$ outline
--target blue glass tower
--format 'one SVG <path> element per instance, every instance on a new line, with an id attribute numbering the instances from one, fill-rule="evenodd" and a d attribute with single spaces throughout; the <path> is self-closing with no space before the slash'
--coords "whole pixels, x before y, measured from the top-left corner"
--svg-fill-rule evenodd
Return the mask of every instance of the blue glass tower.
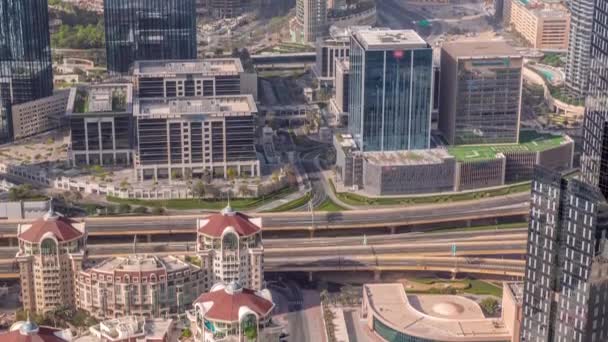
<path id="1" fill-rule="evenodd" d="M 351 37 L 350 70 L 349 129 L 361 151 L 390 151 L 428 148 L 430 144 L 432 85 L 433 80 L 432 49 L 416 32 L 411 30 L 359 29 L 354 31 Z"/>
<path id="2" fill-rule="evenodd" d="M 142 60 L 185 59 L 193 59 L 197 58 L 196 41 L 196 21 L 195 0 L 104 0 L 105 29 L 106 37 L 107 65 L 110 72 L 123 74 L 128 72 L 134 61 Z"/>
<path id="3" fill-rule="evenodd" d="M 0 0 L 0 144 L 12 140 L 12 124 L 11 105 L 17 104 L 45 97 L 52 95 L 53 89 L 52 63 L 51 58 L 47 0 Z"/>

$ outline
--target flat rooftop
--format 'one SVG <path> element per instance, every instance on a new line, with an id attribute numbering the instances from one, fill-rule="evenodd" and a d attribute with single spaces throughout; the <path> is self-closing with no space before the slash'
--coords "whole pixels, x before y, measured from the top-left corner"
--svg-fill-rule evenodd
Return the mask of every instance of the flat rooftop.
<path id="1" fill-rule="evenodd" d="M 99 272 L 107 273 L 120 272 L 150 272 L 164 269 L 168 273 L 192 268 L 195 267 L 175 257 L 169 256 L 131 255 L 127 257 L 116 257 L 106 260 L 90 269 Z"/>
<path id="2" fill-rule="evenodd" d="M 105 341 L 107 337 L 114 339 L 123 338 L 131 338 L 139 340 L 145 338 L 148 340 L 162 340 L 165 335 L 169 333 L 173 325 L 173 320 L 160 318 L 148 319 L 143 317 L 129 316 L 103 321 L 89 328 L 90 332 L 95 332 L 95 335 L 102 334 L 103 338 L 92 335 L 87 335 L 76 338 L 75 342 L 101 342 Z"/>
<path id="3" fill-rule="evenodd" d="M 192 115 L 215 115 L 219 116 L 230 115 L 249 115 L 257 112 L 257 107 L 253 98 L 251 95 L 230 95 L 226 96 L 204 97 L 193 97 L 166 99 L 141 99 L 136 103 L 134 112 L 136 116 L 169 116 Z"/>
<path id="4" fill-rule="evenodd" d="M 150 61 L 135 61 L 133 75 L 136 76 L 151 76 L 174 77 L 182 75 L 197 74 L 208 76 L 229 75 L 237 75 L 244 72 L 240 59 L 236 58 L 220 58 L 216 59 L 194 60 L 172 60 Z"/>
<path id="5" fill-rule="evenodd" d="M 109 83 L 102 84 L 83 86 L 71 88 L 66 111 L 66 115 L 83 114 L 109 114 L 132 113 L 133 107 L 133 93 L 131 84 L 123 83 Z"/>
<path id="6" fill-rule="evenodd" d="M 464 297 L 451 295 L 407 295 L 402 284 L 365 284 L 364 289 L 364 294 L 367 298 L 369 305 L 370 313 L 392 328 L 405 334 L 423 339 L 451 342 L 498 341 L 509 341 L 511 336 L 509 331 L 500 319 L 486 318 L 478 304 L 471 300 Z"/>
<path id="7" fill-rule="evenodd" d="M 456 41 L 443 44 L 442 49 L 454 58 L 470 58 L 468 57 L 478 58 L 489 57 L 487 58 L 506 57 L 511 57 L 522 58 L 522 55 L 510 45 L 504 41 L 473 40 L 467 40 L 465 41 Z"/>
<path id="8" fill-rule="evenodd" d="M 420 165 L 441 164 L 447 159 L 454 158 L 444 149 L 428 149 L 426 150 L 392 151 L 378 152 L 363 152 L 364 158 L 370 163 L 378 165 L 389 165 L 393 166 L 404 165 Z"/>
<path id="9" fill-rule="evenodd" d="M 428 44 L 413 30 L 395 30 L 384 28 L 366 28 L 364 29 L 356 29 L 353 34 L 366 50 L 384 50 L 407 49 L 427 48 Z"/>
<path id="10" fill-rule="evenodd" d="M 567 143 L 571 143 L 572 139 L 566 135 L 557 135 L 546 133 L 539 133 L 535 131 L 523 130 L 520 133 L 520 144 L 474 145 L 459 145 L 447 147 L 449 153 L 455 157 L 459 161 L 478 161 L 495 159 L 498 153 L 519 152 L 535 152 L 542 151 L 557 147 Z"/>

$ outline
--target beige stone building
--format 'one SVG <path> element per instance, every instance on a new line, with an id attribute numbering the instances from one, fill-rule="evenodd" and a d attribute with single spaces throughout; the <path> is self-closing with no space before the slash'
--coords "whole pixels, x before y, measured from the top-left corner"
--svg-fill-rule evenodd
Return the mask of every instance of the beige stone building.
<path id="1" fill-rule="evenodd" d="M 263 286 L 263 251 L 261 231 L 262 222 L 261 218 L 252 218 L 234 211 L 228 206 L 221 213 L 212 215 L 204 219 L 197 220 L 197 253 L 201 260 L 201 267 L 206 270 L 208 275 L 207 279 L 206 290 L 210 289 L 213 284 L 220 282 L 226 283 L 237 282 L 243 286 L 255 290 L 261 290 Z"/>
<path id="2" fill-rule="evenodd" d="M 566 7 L 559 3 L 545 2 L 537 0 L 528 1 L 526 0 L 505 0 L 505 25 L 517 32 L 534 48 L 544 50 L 566 50 L 568 46 L 570 26 L 570 15 Z"/>
<path id="3" fill-rule="evenodd" d="M 74 275 L 80 272 L 85 257 L 86 243 L 87 236 L 84 223 L 77 222 L 57 214 L 51 209 L 48 213 L 31 224 L 19 224 L 18 229 L 19 252 L 15 255 L 19 265 L 23 305 L 25 310 L 42 314 L 59 307 L 74 305 Z"/>
<path id="4" fill-rule="evenodd" d="M 205 280 L 203 273 L 200 268 L 173 256 L 159 256 L 131 255 L 126 257 L 117 257 L 108 259 L 97 265 L 86 270 L 79 272 L 76 284 L 76 303 L 78 308 L 86 311 L 91 315 L 99 319 L 106 319 L 132 315 L 148 317 L 165 317 L 183 313 L 204 289 Z"/>

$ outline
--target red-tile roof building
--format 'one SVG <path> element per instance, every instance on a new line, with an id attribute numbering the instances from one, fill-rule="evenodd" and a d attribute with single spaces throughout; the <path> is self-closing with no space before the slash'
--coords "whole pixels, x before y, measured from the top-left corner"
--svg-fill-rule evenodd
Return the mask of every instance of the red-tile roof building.
<path id="1" fill-rule="evenodd" d="M 258 290 L 263 289 L 263 265 L 262 218 L 253 218 L 241 213 L 234 211 L 228 206 L 219 213 L 197 221 L 197 253 L 201 260 L 203 269 L 207 271 L 208 276 L 207 291 L 214 284 L 220 282 L 227 283 L 238 282 L 247 288 Z"/>
<path id="2" fill-rule="evenodd" d="M 101 320 L 124 316 L 167 317 L 184 313 L 200 293 L 205 290 L 205 275 L 201 268 L 174 256 L 159 256 L 132 255 L 125 257 L 116 257 L 105 260 L 95 266 L 79 272 L 76 282 L 76 304 L 78 308 Z"/>
<path id="3" fill-rule="evenodd" d="M 52 208 L 49 212 L 31 224 L 19 224 L 18 231 L 19 250 L 16 256 L 19 265 L 23 306 L 25 310 L 42 314 L 62 306 L 74 306 L 74 277 L 82 268 L 83 260 L 85 256 L 87 236 L 84 223 L 74 221 L 54 212 Z"/>
<path id="4" fill-rule="evenodd" d="M 5 342 L 71 342 L 72 336 L 69 330 L 63 330 L 47 327 L 40 327 L 32 321 L 28 319 L 27 321 L 20 321 L 13 324 L 8 332 L 4 333 L 0 333 L 0 341 Z"/>
<path id="5" fill-rule="evenodd" d="M 211 342 L 216 341 L 277 341 L 282 330 L 281 326 L 277 325 L 271 318 L 275 305 L 268 290 L 257 291 L 241 287 L 236 281 L 229 284 L 219 283 L 213 286 L 210 292 L 202 294 L 193 304 L 194 310 L 187 312 L 195 335 L 198 339 Z"/>

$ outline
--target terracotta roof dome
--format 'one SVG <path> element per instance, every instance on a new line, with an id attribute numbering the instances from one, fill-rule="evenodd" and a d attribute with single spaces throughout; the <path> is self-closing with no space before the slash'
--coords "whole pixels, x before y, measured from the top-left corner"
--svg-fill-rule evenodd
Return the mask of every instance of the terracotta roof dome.
<path id="1" fill-rule="evenodd" d="M 83 236 L 84 232 L 74 227 L 74 223 L 76 222 L 68 218 L 55 213 L 51 208 L 43 217 L 35 221 L 28 227 L 21 231 L 18 237 L 23 240 L 36 243 L 40 242 L 43 237 L 49 233 L 53 234 L 57 240 L 63 242 L 77 239 Z"/>
<path id="2" fill-rule="evenodd" d="M 4 334 L 0 333 L 0 341 L 5 342 L 66 342 L 70 340 L 62 337 L 62 332 L 57 329 L 46 327 L 40 327 L 28 318 L 28 320 L 15 323 L 8 332 Z"/>
<path id="3" fill-rule="evenodd" d="M 232 227 L 239 236 L 248 236 L 256 233 L 260 231 L 261 220 L 252 218 L 244 214 L 234 211 L 229 205 L 220 212 L 221 213 L 211 215 L 204 219 L 199 220 L 198 228 L 198 232 L 202 234 L 214 237 L 221 237 L 227 227 Z"/>
<path id="4" fill-rule="evenodd" d="M 240 316 L 245 312 L 252 312 L 261 317 L 267 316 L 274 308 L 274 304 L 268 291 L 264 290 L 260 292 L 241 287 L 238 283 L 233 282 L 227 285 L 221 284 L 217 284 L 212 288 L 210 292 L 202 294 L 193 304 L 200 303 L 207 310 L 204 314 L 207 319 L 229 322 L 235 322 L 240 320 Z"/>

